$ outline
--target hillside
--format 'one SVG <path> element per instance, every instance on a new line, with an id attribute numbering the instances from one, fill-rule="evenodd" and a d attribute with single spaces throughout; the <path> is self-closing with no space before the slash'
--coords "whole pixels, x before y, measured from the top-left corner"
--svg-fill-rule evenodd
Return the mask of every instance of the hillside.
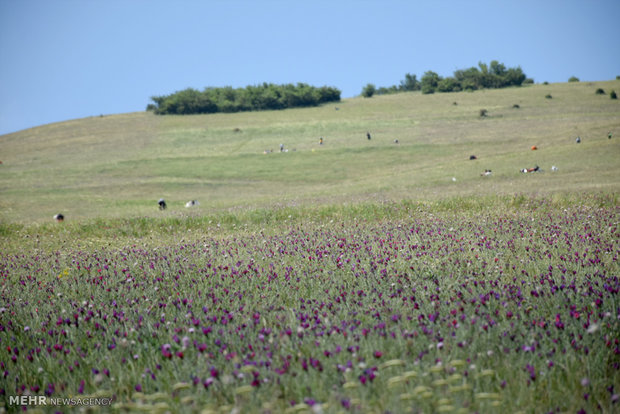
<path id="1" fill-rule="evenodd" d="M 620 81 L 534 85 L 518 88 L 424 95 L 418 92 L 350 99 L 316 108 L 258 112 L 181 116 L 158 116 L 146 112 L 93 117 L 52 124 L 0 136 L 0 220 L 6 222 L 48 222 L 58 211 L 75 221 L 95 218 L 200 215 L 215 211 L 284 206 L 350 203 L 371 200 L 435 200 L 458 196 L 491 196 L 496 195 L 619 192 L 620 184 L 620 101 L 609 99 L 609 90 L 620 91 Z M 167 200 L 169 209 L 160 213 L 155 202 L 162 197 Z M 518 170 L 539 165 L 542 172 L 522 175 Z M 184 203 L 193 198 L 201 203 L 196 209 L 184 209 Z M 605 89 L 606 95 L 595 95 L 596 88 Z M 491 176 L 480 176 L 486 169 L 492 170 Z M 480 117 L 480 109 L 486 109 L 487 117 Z M 280 143 L 287 152 L 279 152 Z M 368 130 L 373 139 L 365 138 Z"/>

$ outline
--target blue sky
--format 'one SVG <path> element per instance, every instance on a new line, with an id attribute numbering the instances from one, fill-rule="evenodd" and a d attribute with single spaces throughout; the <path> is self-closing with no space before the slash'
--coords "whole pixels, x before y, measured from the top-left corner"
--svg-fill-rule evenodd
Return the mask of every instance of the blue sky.
<path id="1" fill-rule="evenodd" d="M 44 124 L 97 115 L 143 111 L 153 95 L 165 95 L 190 87 L 201 90 L 209 85 L 241 87 L 267 82 L 280 84 L 303 82 L 316 86 L 333 86 L 341 90 L 343 98 L 357 96 L 368 82 L 382 87 L 399 84 L 407 73 L 416 74 L 419 80 L 428 69 L 449 77 L 457 70 L 496 60 L 510 67 L 520 66 L 535 82 L 565 82 L 573 75 L 584 81 L 609 80 L 620 74 L 620 0 L 433 0 L 423 1 L 401 0 L 206 0 L 202 1 L 182 0 L 0 0 L 0 135 Z"/>

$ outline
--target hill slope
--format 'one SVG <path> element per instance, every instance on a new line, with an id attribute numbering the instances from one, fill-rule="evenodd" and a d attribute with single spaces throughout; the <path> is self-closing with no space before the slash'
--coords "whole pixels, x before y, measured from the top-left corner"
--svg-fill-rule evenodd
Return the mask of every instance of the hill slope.
<path id="1" fill-rule="evenodd" d="M 497 194 L 540 193 L 541 194 L 620 191 L 620 102 L 595 93 L 597 88 L 620 91 L 620 80 L 604 82 L 555 84 L 496 90 L 428 95 L 419 92 L 350 99 L 316 108 L 276 111 L 185 116 L 158 116 L 144 112 L 82 119 L 37 127 L 0 137 L 0 220 L 8 222 L 48 222 L 55 213 L 63 212 L 72 220 L 91 218 L 202 214 L 206 211 L 286 205 L 326 204 L 367 200 L 433 200 L 457 196 L 485 196 Z M 163 196 L 170 206 L 164 214 L 157 210 L 156 201 Z M 523 175 L 518 170 L 539 165 L 543 172 Z M 188 210 L 182 206 L 190 199 L 201 201 L 198 209 Z M 492 176 L 480 176 L 487 169 L 492 170 Z M 480 117 L 480 109 L 486 109 L 488 116 Z M 582 138 L 581 144 L 574 143 L 577 136 Z M 278 151 L 281 143 L 287 152 Z M 373 139 L 365 138 L 368 130 Z"/>

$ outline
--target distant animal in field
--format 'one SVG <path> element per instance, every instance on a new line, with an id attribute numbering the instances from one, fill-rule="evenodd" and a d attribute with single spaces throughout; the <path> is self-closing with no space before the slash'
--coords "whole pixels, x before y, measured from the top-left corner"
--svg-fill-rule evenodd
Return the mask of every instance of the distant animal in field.
<path id="1" fill-rule="evenodd" d="M 366 135 L 368 140 L 371 140 L 371 135 L 368 131 Z"/>
<path id="2" fill-rule="evenodd" d="M 60 213 L 53 216 L 54 220 L 58 221 L 56 222 L 60 222 L 64 221 L 64 215 Z"/>
<path id="3" fill-rule="evenodd" d="M 395 144 L 399 144 L 399 140 L 397 139 L 395 139 L 394 142 Z"/>
<path id="4" fill-rule="evenodd" d="M 612 134 L 611 130 L 608 134 L 608 139 L 611 139 L 612 138 Z M 0 163 L 1 165 L 1 160 Z"/>
<path id="5" fill-rule="evenodd" d="M 472 160 L 476 160 L 477 158 L 477 156 L 475 155 L 470 155 L 469 159 Z"/>
<path id="6" fill-rule="evenodd" d="M 197 200 L 189 200 L 185 205 L 186 208 L 190 208 L 196 206 L 200 204 Z"/>
<path id="7" fill-rule="evenodd" d="M 485 169 L 485 171 L 480 175 L 483 176 L 490 176 L 492 173 L 493 172 L 489 169 Z"/>
<path id="8" fill-rule="evenodd" d="M 160 211 L 161 210 L 165 210 L 167 207 L 167 205 L 164 199 L 162 198 L 163 199 L 159 199 L 158 203 Z"/>
<path id="9" fill-rule="evenodd" d="M 520 172 L 525 173 L 529 173 L 536 172 L 540 171 L 540 170 L 539 166 L 534 166 L 536 167 L 530 168 L 521 169 Z"/>
<path id="10" fill-rule="evenodd" d="M 531 150 L 537 150 L 538 149 L 536 145 L 533 145 L 531 148 Z"/>
<path id="11" fill-rule="evenodd" d="M 557 172 L 559 170 L 557 166 L 556 167 L 555 165 L 551 167 L 551 169 L 553 172 Z"/>
<path id="12" fill-rule="evenodd" d="M 576 139 L 576 143 L 578 144 L 581 143 L 581 138 L 578 136 Z"/>

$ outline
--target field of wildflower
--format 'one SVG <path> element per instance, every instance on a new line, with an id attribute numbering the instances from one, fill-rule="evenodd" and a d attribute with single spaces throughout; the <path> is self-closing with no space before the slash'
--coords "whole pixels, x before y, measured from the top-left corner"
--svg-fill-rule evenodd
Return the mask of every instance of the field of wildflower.
<path id="1" fill-rule="evenodd" d="M 567 206 L 532 197 L 517 205 L 463 212 L 414 208 L 390 218 L 297 221 L 270 231 L 231 231 L 215 235 L 195 228 L 181 239 L 171 237 L 158 243 L 149 238 L 119 238 L 110 243 L 89 244 L 87 239 L 66 245 L 45 242 L 55 234 L 28 235 L 34 248 L 0 250 L 0 398 L 7 412 L 38 409 L 73 413 L 78 407 L 34 407 L 9 404 L 10 396 L 112 398 L 112 405 L 88 409 L 112 411 L 247 413 L 312 412 L 316 413 L 545 412 L 619 412 L 620 385 L 619 212 L 616 201 L 593 201 Z"/>

